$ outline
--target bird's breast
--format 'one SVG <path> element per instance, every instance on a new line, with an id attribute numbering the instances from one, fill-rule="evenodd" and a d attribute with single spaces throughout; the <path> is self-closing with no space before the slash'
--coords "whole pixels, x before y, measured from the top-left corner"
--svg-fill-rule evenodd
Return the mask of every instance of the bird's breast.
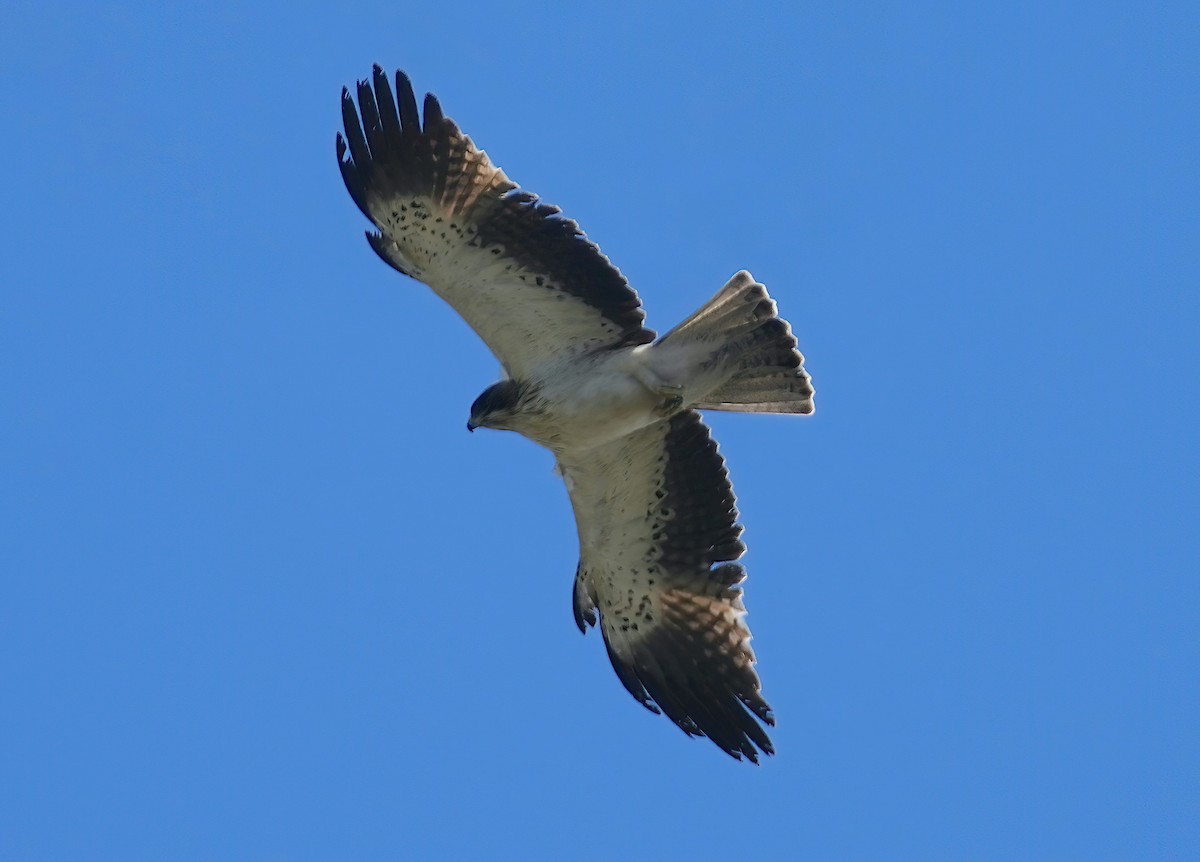
<path id="1" fill-rule="evenodd" d="M 659 399 L 617 360 L 591 364 L 582 364 L 549 376 L 541 383 L 538 410 L 530 418 L 529 429 L 519 429 L 529 438 L 555 451 L 589 449 L 627 435 L 659 419 L 655 412 Z"/>

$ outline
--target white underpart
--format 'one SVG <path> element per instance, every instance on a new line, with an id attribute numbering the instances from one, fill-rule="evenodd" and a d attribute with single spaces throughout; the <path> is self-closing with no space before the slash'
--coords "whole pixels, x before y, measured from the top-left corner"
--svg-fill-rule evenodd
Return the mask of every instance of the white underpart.
<path id="1" fill-rule="evenodd" d="M 531 379 L 536 382 L 549 405 L 558 441 L 550 446 L 536 421 L 530 428 L 514 428 L 555 451 L 564 448 L 588 449 L 617 439 L 664 418 L 663 405 L 670 397 L 680 398 L 679 408 L 685 408 L 701 400 L 730 376 L 729 368 L 704 368 L 703 361 L 712 353 L 706 346 L 687 343 L 658 342 L 653 344 L 583 355 L 570 355 L 534 369 Z"/>
<path id="2" fill-rule="evenodd" d="M 557 452 L 587 450 L 626 436 L 664 417 L 659 412 L 663 397 L 644 383 L 642 371 L 653 354 L 649 345 L 590 354 L 565 356 L 533 370 L 529 380 L 538 388 L 544 411 L 541 415 L 522 416 L 512 429 Z"/>

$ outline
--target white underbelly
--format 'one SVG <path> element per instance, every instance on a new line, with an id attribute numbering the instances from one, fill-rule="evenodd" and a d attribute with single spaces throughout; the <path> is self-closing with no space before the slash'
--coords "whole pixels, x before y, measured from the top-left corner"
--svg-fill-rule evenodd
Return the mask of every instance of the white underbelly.
<path id="1" fill-rule="evenodd" d="M 556 376 L 542 388 L 548 408 L 543 428 L 531 427 L 526 435 L 553 450 L 561 448 L 577 450 L 596 446 L 617 439 L 659 420 L 658 410 L 660 399 L 634 376 L 630 354 L 622 352 L 590 367 L 584 366 Z"/>

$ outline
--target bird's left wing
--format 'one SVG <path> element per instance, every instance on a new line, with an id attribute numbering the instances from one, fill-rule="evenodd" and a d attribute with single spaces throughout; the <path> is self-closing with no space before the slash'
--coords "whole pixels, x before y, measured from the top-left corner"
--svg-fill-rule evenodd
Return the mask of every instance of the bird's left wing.
<path id="1" fill-rule="evenodd" d="M 521 190 L 445 115 L 432 93 L 425 96 L 423 123 L 409 78 L 397 71 L 395 97 L 385 73 L 376 65 L 372 85 L 364 81 L 357 84 L 358 109 L 348 90 L 341 95 L 345 137 L 337 136 L 337 152 L 344 183 L 357 205 L 379 231 L 366 234 L 372 247 L 389 265 L 429 286 L 465 319 L 502 363 L 510 376 L 521 378 L 532 369 L 565 353 L 653 341 L 655 333 L 643 326 L 644 315 L 639 298 L 620 273 L 572 220 L 560 216 L 560 210 Z"/>
<path id="2" fill-rule="evenodd" d="M 705 735 L 733 757 L 757 762 L 757 750 L 773 754 L 771 742 L 754 717 L 772 726 L 774 717 L 762 696 L 739 586 L 745 570 L 734 562 L 744 552 L 734 495 L 720 454 L 698 412 L 689 410 L 611 443 L 579 453 L 559 453 L 559 463 L 574 509 L 582 549 L 574 594 L 575 619 L 582 632 L 598 621 L 615 671 L 627 690 L 649 710 L 666 713 L 687 735 Z"/>

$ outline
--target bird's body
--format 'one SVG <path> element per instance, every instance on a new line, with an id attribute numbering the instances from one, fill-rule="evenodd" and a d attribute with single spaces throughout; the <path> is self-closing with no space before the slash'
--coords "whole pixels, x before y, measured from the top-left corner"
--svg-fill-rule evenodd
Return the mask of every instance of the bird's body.
<path id="1" fill-rule="evenodd" d="M 743 270 L 706 304 L 661 339 L 646 327 L 639 297 L 577 226 L 531 194 L 520 190 L 443 113 L 435 97 L 425 97 L 423 124 L 409 80 L 397 72 L 395 98 L 385 74 L 376 66 L 373 85 L 358 84 L 359 114 L 349 93 L 342 93 L 346 140 L 338 138 L 339 161 L 348 191 L 379 232 L 367 234 L 372 248 L 392 267 L 429 285 L 470 324 L 501 361 L 507 376 L 478 396 L 467 425 L 515 431 L 551 450 L 570 494 L 581 545 L 572 604 L 579 629 L 599 623 L 610 658 L 621 682 L 645 707 L 664 712 L 689 735 L 707 735 L 728 754 L 756 761 L 758 751 L 773 753 L 772 744 L 754 718 L 771 725 L 774 718 L 761 694 L 741 598 L 741 525 L 723 461 L 697 410 L 810 414 L 813 392 L 794 338 L 764 288 Z"/>
<path id="2" fill-rule="evenodd" d="M 500 424 L 493 423 L 488 426 L 517 432 L 558 455 L 592 448 L 625 436 L 661 418 L 656 412 L 663 399 L 639 380 L 650 366 L 650 347 L 643 345 L 617 350 L 566 355 L 534 370 L 522 381 L 528 393 L 520 411 Z"/>

